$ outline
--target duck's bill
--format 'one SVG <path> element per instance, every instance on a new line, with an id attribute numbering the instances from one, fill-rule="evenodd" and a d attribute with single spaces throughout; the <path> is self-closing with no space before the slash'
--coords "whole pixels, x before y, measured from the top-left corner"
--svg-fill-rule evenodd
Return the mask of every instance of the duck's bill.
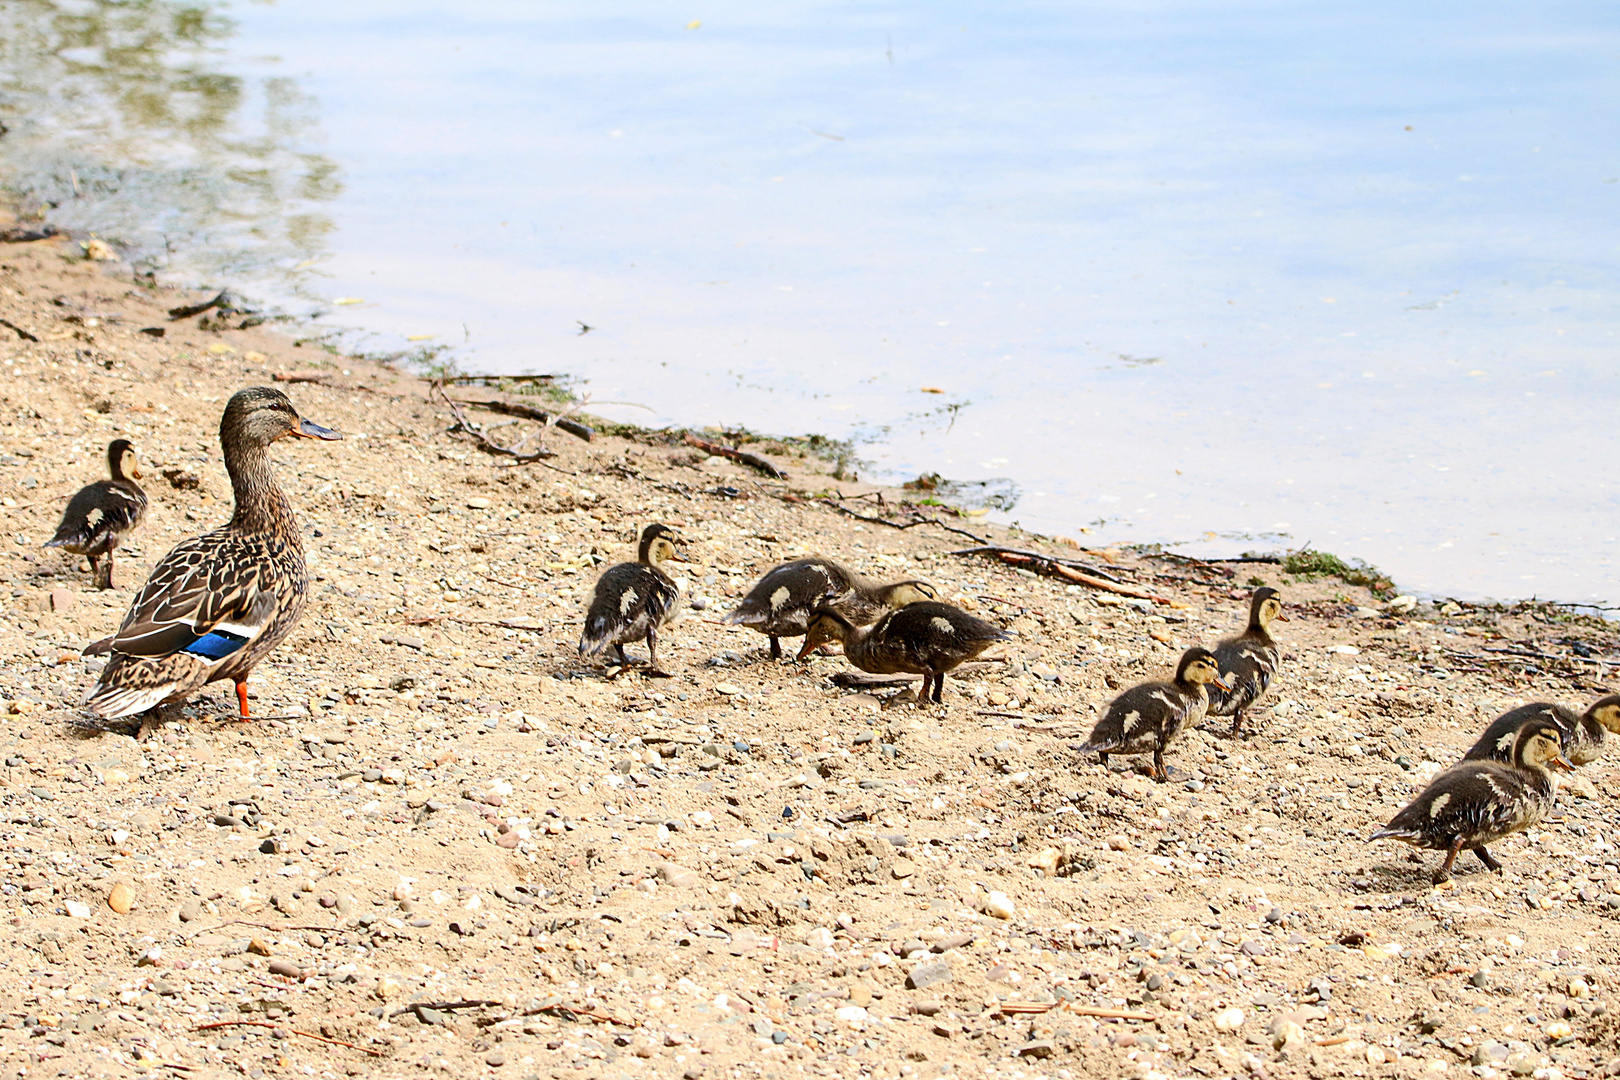
<path id="1" fill-rule="evenodd" d="M 1280 611 L 1273 617 L 1278 621 L 1286 622 L 1291 621 L 1285 613 Z"/>
<path id="2" fill-rule="evenodd" d="M 1576 771 L 1576 767 L 1562 755 L 1560 755 L 1552 759 L 1551 763 L 1554 767 L 1562 771 L 1572 773 Z"/>
<path id="3" fill-rule="evenodd" d="M 1232 686 L 1229 682 L 1222 678 L 1217 678 L 1212 680 L 1212 684 L 1220 690 L 1224 692 L 1231 692 Z"/>
<path id="4" fill-rule="evenodd" d="M 332 441 L 341 440 L 344 436 L 333 430 L 314 423 L 309 420 L 300 418 L 299 426 L 290 432 L 294 436 Z"/>
<path id="5" fill-rule="evenodd" d="M 811 644 L 808 639 L 806 643 L 799 651 L 796 656 L 797 661 L 803 661 L 813 653 L 816 649 L 820 647 L 820 643 Z"/>

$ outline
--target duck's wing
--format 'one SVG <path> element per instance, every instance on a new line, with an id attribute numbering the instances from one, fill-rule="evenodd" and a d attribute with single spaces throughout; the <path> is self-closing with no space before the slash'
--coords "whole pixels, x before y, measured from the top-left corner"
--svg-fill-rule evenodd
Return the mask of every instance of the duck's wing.
<path id="1" fill-rule="evenodd" d="M 44 546 L 78 550 L 96 547 L 109 536 L 120 535 L 133 529 L 140 521 L 147 507 L 144 491 L 133 485 L 123 485 L 104 480 L 84 487 L 73 496 L 64 512 L 55 534 Z"/>
<path id="2" fill-rule="evenodd" d="M 134 601 L 118 632 L 105 643 L 105 650 L 136 657 L 154 659 L 185 652 L 214 663 L 236 652 L 258 637 L 272 621 L 278 606 L 278 595 L 263 578 L 261 561 L 249 552 L 236 550 L 229 535 L 213 533 L 182 543 L 160 562 Z"/>
<path id="3" fill-rule="evenodd" d="M 1447 847 L 1454 838 L 1461 837 L 1467 842 L 1485 842 L 1524 828 L 1545 809 L 1548 793 L 1535 785 L 1522 771 L 1490 761 L 1465 761 L 1441 774 L 1386 825 L 1373 834 L 1373 839 L 1390 838 L 1424 846 Z"/>
<path id="4" fill-rule="evenodd" d="M 1156 746 L 1160 731 L 1176 721 L 1179 715 L 1176 695 L 1173 687 L 1163 683 L 1147 683 L 1130 688 L 1113 701 L 1095 727 L 1087 742 L 1079 749 L 1083 752 L 1135 752 Z"/>
<path id="5" fill-rule="evenodd" d="M 1240 637 L 1221 642 L 1214 651 L 1222 677 L 1231 689 L 1224 691 L 1212 684 L 1207 687 L 1209 715 L 1229 716 L 1257 701 L 1266 691 L 1279 666 L 1281 650 L 1274 644 Z"/>

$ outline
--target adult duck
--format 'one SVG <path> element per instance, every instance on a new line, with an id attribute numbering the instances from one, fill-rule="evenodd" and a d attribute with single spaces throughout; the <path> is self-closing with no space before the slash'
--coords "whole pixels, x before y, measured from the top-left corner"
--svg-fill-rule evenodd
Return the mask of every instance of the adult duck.
<path id="1" fill-rule="evenodd" d="M 235 499 L 234 515 L 224 527 L 182 542 L 160 561 L 132 604 L 117 633 L 86 648 L 85 655 L 111 654 L 85 704 L 102 718 L 135 715 L 162 704 L 182 701 L 206 684 L 220 680 L 234 681 L 242 720 L 249 719 L 246 682 L 251 670 L 293 630 L 307 602 L 308 577 L 302 540 L 294 512 L 270 465 L 269 445 L 287 436 L 335 441 L 341 435 L 300 417 L 287 396 L 276 388 L 254 387 L 237 392 L 228 402 L 220 422 L 220 440 Z"/>

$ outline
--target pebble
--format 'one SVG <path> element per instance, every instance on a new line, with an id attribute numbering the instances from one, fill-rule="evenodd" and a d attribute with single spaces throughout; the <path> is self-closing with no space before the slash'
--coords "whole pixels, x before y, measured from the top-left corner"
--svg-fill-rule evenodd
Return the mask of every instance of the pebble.
<path id="1" fill-rule="evenodd" d="M 79 901 L 71 900 L 64 901 L 64 907 L 69 917 L 76 918 L 89 918 L 93 912 L 89 905 Z"/>
<path id="2" fill-rule="evenodd" d="M 695 872 L 673 863 L 662 863 L 657 869 L 657 876 L 660 881 L 672 887 L 685 888 L 694 887 L 700 884 L 699 876 Z"/>
<path id="3" fill-rule="evenodd" d="M 838 1020 L 853 1025 L 862 1025 L 868 1020 L 868 1013 L 866 1009 L 858 1005 L 847 1005 L 837 1009 L 835 1015 Z"/>
<path id="4" fill-rule="evenodd" d="M 834 936 L 831 931 L 823 927 L 816 927 L 807 932 L 804 938 L 804 943 L 810 948 L 820 950 L 828 948 L 833 944 Z"/>
<path id="5" fill-rule="evenodd" d="M 1246 1016 L 1240 1008 L 1230 1007 L 1217 1012 L 1213 1022 L 1217 1030 L 1225 1032 L 1232 1032 L 1242 1028 Z"/>
<path id="6" fill-rule="evenodd" d="M 132 888 L 123 882 L 114 885 L 109 893 L 107 901 L 109 907 L 114 911 L 120 914 L 128 914 L 134 903 L 134 893 Z"/>
<path id="7" fill-rule="evenodd" d="M 932 961 L 918 964 L 907 974 L 906 987 L 914 990 L 951 982 L 953 977 L 949 963 L 945 961 Z"/>
<path id="8" fill-rule="evenodd" d="M 933 953 L 944 953 L 952 949 L 959 949 L 972 943 L 975 939 L 971 933 L 958 933 L 945 936 L 936 941 L 932 947 Z"/>
<path id="9" fill-rule="evenodd" d="M 272 974 L 300 980 L 303 975 L 302 969 L 295 963 L 289 960 L 277 958 L 271 960 L 267 966 L 268 971 Z"/>
<path id="10" fill-rule="evenodd" d="M 981 902 L 981 910 L 986 914 L 999 919 L 1008 920 L 1012 919 L 1015 913 L 1015 904 L 1005 893 L 998 891 L 989 891 Z"/>
<path id="11" fill-rule="evenodd" d="M 899 879 L 904 879 L 912 876 L 915 872 L 915 865 L 909 860 L 903 859 L 896 859 L 891 868 L 891 873 L 894 878 Z"/>
<path id="12" fill-rule="evenodd" d="M 491 1067 L 498 1068 L 502 1066 L 506 1063 L 506 1056 L 502 1051 L 496 1050 L 488 1053 L 484 1058 L 485 1064 Z"/>

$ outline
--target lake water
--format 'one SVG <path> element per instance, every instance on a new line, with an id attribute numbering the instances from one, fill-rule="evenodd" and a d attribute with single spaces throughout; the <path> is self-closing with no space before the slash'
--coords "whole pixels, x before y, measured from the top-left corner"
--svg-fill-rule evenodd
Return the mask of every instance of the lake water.
<path id="1" fill-rule="evenodd" d="M 573 374 L 601 414 L 642 423 L 717 424 L 858 439 L 864 477 L 1010 481 L 1019 499 L 1002 517 L 1090 542 L 1164 541 L 1203 555 L 1312 545 L 1377 563 L 1405 589 L 1444 595 L 1620 603 L 1616 201 L 1620 194 L 1620 9 L 1594 3 L 1364 4 L 1350 10 L 1277 3 L 857 4 L 356 3 L 343 0 L 129 5 L 40 1 L 0 4 L 0 155 L 11 186 L 57 202 L 51 219 L 117 239 L 163 279 L 232 284 L 292 311 L 314 311 L 365 350 L 448 345 L 464 370 Z"/>

